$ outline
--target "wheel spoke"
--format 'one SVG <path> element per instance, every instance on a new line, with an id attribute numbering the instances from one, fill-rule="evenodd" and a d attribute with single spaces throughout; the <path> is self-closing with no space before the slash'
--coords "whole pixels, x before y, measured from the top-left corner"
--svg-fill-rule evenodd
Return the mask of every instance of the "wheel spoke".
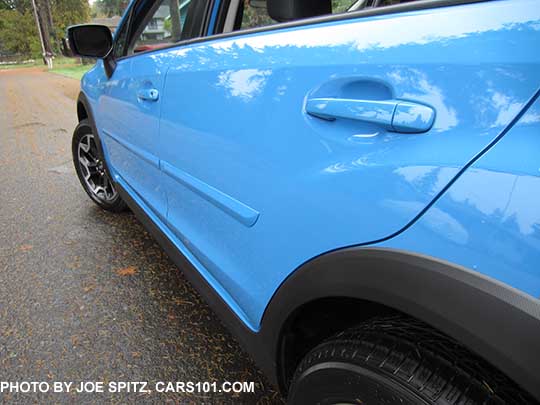
<path id="1" fill-rule="evenodd" d="M 79 160 L 82 167 L 85 169 L 86 173 L 85 178 L 88 180 L 92 175 L 97 173 L 97 166 L 94 162 L 89 162 L 87 158 L 85 156 L 81 156 Z"/>
<path id="2" fill-rule="evenodd" d="M 89 162 L 94 165 L 97 165 L 97 160 L 95 156 L 94 156 L 89 152 L 85 152 L 81 155 L 84 156 L 88 161 Z"/>
<path id="3" fill-rule="evenodd" d="M 86 173 L 82 173 L 87 181 L 91 176 L 91 174 L 88 166 L 88 162 L 85 157 L 81 157 L 79 158 L 79 162 L 80 164 L 82 169 L 85 169 L 82 171 Z"/>
<path id="4" fill-rule="evenodd" d="M 90 139 L 88 135 L 79 143 L 80 148 L 85 152 L 88 153 L 90 150 Z M 86 140 L 86 142 L 83 141 Z"/>
<path id="5" fill-rule="evenodd" d="M 100 196 L 100 194 L 106 196 L 105 190 L 104 190 L 103 186 L 99 185 L 94 188 L 94 193 L 95 191 L 96 195 Z"/>

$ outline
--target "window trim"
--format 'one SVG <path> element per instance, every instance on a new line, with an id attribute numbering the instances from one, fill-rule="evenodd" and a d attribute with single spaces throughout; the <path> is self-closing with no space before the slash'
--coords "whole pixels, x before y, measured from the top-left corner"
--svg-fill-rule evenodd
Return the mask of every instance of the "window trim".
<path id="1" fill-rule="evenodd" d="M 132 57 L 165 50 L 173 48 L 216 40 L 233 38 L 253 34 L 305 26 L 309 26 L 338 21 L 344 21 L 352 19 L 359 19 L 382 15 L 389 15 L 413 11 L 441 8 L 445 7 L 496 1 L 498 0 L 420 0 L 416 1 L 381 7 L 375 8 L 369 8 L 356 11 L 314 17 L 287 22 L 278 23 L 271 25 L 223 33 L 211 34 L 178 42 L 161 48 L 124 56 L 115 60 L 124 60 Z M 207 12 L 205 27 L 206 32 L 208 29 L 208 16 L 211 14 Z M 214 9 L 215 1 L 211 1 L 212 5 L 209 9 L 211 13 Z M 216 27 L 220 26 L 220 21 L 216 21 Z M 222 5 L 229 3 L 223 0 Z M 226 16 L 226 12 L 221 14 Z"/>
<path id="2" fill-rule="evenodd" d="M 230 0 L 230 3 L 226 13 L 221 33 L 227 33 L 234 32 L 234 24 L 236 20 L 240 6 L 240 1 L 244 0 Z"/>
<path id="3" fill-rule="evenodd" d="M 119 46 L 120 38 L 124 29 L 126 30 L 126 34 L 123 40 L 124 44 L 122 45 L 124 46 L 123 53 L 127 52 L 125 48 L 128 37 L 129 39 L 131 21 L 135 2 L 133 2 L 128 8 L 116 29 L 114 33 L 113 40 L 113 45 L 112 49 L 111 56 L 113 60 L 119 60 L 122 56 L 119 57 L 115 55 L 117 47 Z"/>

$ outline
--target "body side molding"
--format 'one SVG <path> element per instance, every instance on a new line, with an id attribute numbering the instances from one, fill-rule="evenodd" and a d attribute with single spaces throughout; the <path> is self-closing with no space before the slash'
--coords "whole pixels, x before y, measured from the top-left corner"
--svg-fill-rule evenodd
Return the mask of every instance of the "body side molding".
<path id="1" fill-rule="evenodd" d="M 242 224 L 247 227 L 252 227 L 256 222 L 259 216 L 259 212 L 240 201 L 189 174 L 184 171 L 177 168 L 165 161 L 161 161 L 161 171 L 179 183 L 188 188 L 210 203 L 219 208 Z"/>

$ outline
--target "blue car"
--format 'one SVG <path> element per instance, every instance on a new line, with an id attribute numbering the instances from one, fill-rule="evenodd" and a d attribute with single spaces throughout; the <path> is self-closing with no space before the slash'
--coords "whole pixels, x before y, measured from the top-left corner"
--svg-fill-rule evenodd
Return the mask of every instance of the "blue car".
<path id="1" fill-rule="evenodd" d="M 79 123 L 73 135 L 72 151 L 77 174 L 89 197 L 104 209 L 117 212 L 130 207 L 291 404 L 528 404 L 540 400 L 540 3 L 536 0 L 359 0 L 133 0 L 114 35 L 104 26 L 84 25 L 69 27 L 67 42 L 72 55 L 99 58 L 95 66 L 83 77 L 77 108 Z"/>

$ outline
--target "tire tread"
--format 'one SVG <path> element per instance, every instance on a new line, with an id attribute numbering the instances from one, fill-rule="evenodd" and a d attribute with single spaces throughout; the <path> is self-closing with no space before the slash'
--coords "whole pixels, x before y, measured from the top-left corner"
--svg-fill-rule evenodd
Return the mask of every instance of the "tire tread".
<path id="1" fill-rule="evenodd" d="M 299 365 L 294 375 L 292 385 L 299 376 L 316 363 L 331 361 L 349 362 L 386 375 L 389 378 L 410 389 L 430 403 L 438 405 L 455 405 L 478 404 L 492 405 L 513 404 L 537 404 L 532 398 L 508 378 L 488 363 L 466 349 L 453 339 L 437 331 L 421 321 L 400 315 L 372 319 L 358 326 L 338 334 L 319 345 L 306 355 Z"/>

